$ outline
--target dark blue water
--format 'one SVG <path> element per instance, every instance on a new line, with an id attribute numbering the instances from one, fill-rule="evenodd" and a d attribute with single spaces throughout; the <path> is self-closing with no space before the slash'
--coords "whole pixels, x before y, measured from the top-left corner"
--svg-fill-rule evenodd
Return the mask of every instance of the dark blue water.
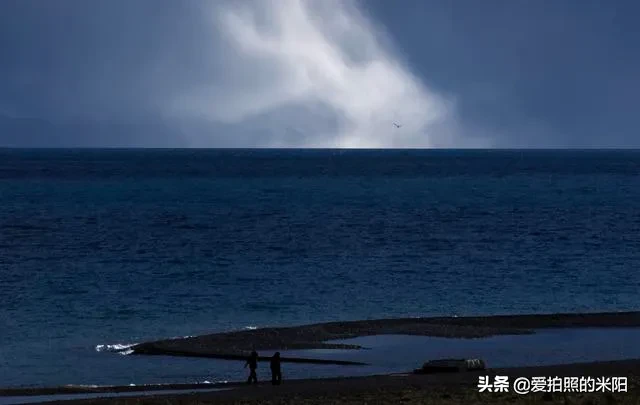
<path id="1" fill-rule="evenodd" d="M 137 151 L 105 150 L 0 150 L 0 385 L 38 385 L 112 383 L 191 382 L 224 378 L 224 367 L 240 368 L 236 363 L 205 362 L 197 359 L 142 358 L 95 352 L 96 345 L 132 342 L 247 327 L 383 317 L 628 310 L 640 310 L 640 151 L 397 151 L 159 150 Z"/>
<path id="2" fill-rule="evenodd" d="M 640 359 L 640 347 L 637 343 L 640 338 L 640 328 L 586 328 L 582 329 L 554 329 L 540 330 L 530 335 L 509 335 L 495 336 L 477 339 L 457 339 L 417 336 L 387 335 L 369 336 L 335 341 L 339 343 L 359 344 L 368 350 L 312 350 L 287 352 L 288 355 L 302 355 L 308 357 L 343 359 L 368 363 L 365 367 L 338 370 L 338 366 L 334 366 L 334 373 L 364 374 L 402 373 L 421 367 L 423 362 L 432 359 L 455 358 L 472 359 L 476 358 L 483 359 L 487 367 L 494 368 L 521 366 L 535 366 L 632 359 Z"/>

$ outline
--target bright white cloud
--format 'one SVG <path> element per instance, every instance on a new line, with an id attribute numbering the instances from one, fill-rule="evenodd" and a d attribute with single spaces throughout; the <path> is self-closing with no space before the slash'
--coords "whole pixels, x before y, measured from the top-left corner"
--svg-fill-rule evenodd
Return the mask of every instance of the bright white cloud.
<path id="1" fill-rule="evenodd" d="M 462 146 L 457 136 L 454 101 L 427 88 L 412 74 L 388 45 L 385 37 L 358 8 L 355 2 L 347 0 L 235 0 L 222 3 L 208 3 L 214 28 L 212 36 L 220 68 L 212 73 L 212 81 L 185 93 L 173 107 L 176 114 L 195 114 L 208 120 L 229 126 L 245 128 L 261 134 L 262 139 L 255 142 L 256 146 L 285 147 L 331 147 L 360 148 Z M 401 129 L 394 128 L 393 122 L 402 123 Z"/>

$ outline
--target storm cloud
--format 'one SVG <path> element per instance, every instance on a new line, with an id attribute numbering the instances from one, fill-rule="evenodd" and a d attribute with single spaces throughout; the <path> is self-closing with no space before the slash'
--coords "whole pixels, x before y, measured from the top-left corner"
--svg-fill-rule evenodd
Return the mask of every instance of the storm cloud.
<path id="1" fill-rule="evenodd" d="M 638 7 L 630 2 L 603 2 L 457 1 L 253 0 L 190 1 L 152 0 L 60 0 L 53 2 L 34 0 L 6 0 L 0 3 L 0 146 L 275 147 L 611 147 L 640 146 L 634 102 L 640 86 L 638 78 L 639 57 L 631 50 L 638 36 L 631 17 Z"/>

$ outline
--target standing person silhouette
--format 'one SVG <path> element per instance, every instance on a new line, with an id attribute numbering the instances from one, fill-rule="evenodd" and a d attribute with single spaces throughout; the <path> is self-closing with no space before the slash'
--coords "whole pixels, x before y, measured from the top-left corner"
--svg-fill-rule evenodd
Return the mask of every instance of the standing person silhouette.
<path id="1" fill-rule="evenodd" d="M 280 385 L 281 381 L 282 381 L 281 368 L 280 353 L 276 352 L 271 359 L 270 365 L 272 377 L 272 384 L 275 385 Z"/>
<path id="2" fill-rule="evenodd" d="M 253 350 L 250 355 L 245 365 L 245 369 L 249 365 L 250 370 L 250 374 L 248 379 L 247 381 L 250 385 L 252 382 L 258 383 L 256 371 L 258 358 L 258 353 L 254 350 Z"/>

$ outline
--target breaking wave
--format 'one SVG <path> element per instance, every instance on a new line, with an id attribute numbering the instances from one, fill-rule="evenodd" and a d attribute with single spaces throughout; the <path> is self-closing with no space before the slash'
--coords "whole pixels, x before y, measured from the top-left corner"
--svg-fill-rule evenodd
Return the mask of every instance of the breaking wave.
<path id="1" fill-rule="evenodd" d="M 132 348 L 137 343 L 132 343 L 130 344 L 102 344 L 96 345 L 95 350 L 98 352 L 115 352 L 122 355 L 128 355 L 134 352 Z"/>

